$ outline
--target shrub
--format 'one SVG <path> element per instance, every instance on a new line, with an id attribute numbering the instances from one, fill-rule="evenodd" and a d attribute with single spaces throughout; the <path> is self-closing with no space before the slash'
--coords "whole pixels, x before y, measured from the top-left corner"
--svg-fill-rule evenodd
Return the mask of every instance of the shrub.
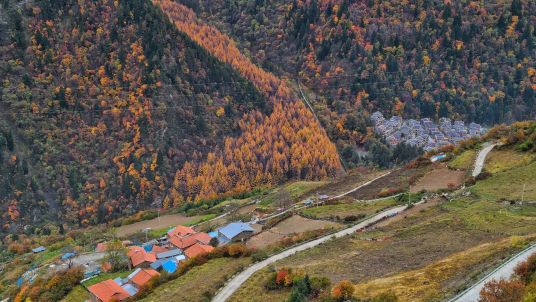
<path id="1" fill-rule="evenodd" d="M 523 281 L 527 283 L 532 281 L 536 281 L 536 274 L 536 253 L 530 256 L 527 260 L 517 265 L 514 271 Z"/>
<path id="2" fill-rule="evenodd" d="M 516 280 L 507 281 L 507 280 L 502 279 L 498 281 L 493 280 L 485 284 L 485 285 L 480 294 L 479 302 L 514 302 L 521 301 L 523 294 L 524 290 L 524 286 L 523 282 Z"/>
<path id="3" fill-rule="evenodd" d="M 348 300 L 352 298 L 354 291 L 355 290 L 353 285 L 350 281 L 346 280 L 341 280 L 332 290 L 332 296 L 335 300 L 340 301 Z"/>

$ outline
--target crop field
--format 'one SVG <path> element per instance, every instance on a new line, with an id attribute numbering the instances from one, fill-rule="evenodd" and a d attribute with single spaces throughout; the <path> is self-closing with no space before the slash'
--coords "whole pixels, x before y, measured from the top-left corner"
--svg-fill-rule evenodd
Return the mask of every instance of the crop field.
<path id="1" fill-rule="evenodd" d="M 387 199 L 372 202 L 352 201 L 331 205 L 326 205 L 304 209 L 302 213 L 307 216 L 319 219 L 333 219 L 337 217 L 344 219 L 344 217 L 352 216 L 367 215 L 372 214 L 384 208 L 396 205 L 397 203 L 392 197 Z"/>
<path id="2" fill-rule="evenodd" d="M 218 258 L 211 260 L 203 265 L 194 267 L 189 271 L 175 280 L 172 280 L 158 287 L 146 297 L 139 301 L 193 301 L 191 302 L 209 301 L 211 296 L 215 293 L 216 289 L 222 286 L 225 280 L 251 263 L 250 258 Z"/>
<path id="3" fill-rule="evenodd" d="M 505 171 L 514 168 L 523 166 L 529 164 L 536 159 L 535 154 L 526 152 L 519 152 L 507 149 L 494 149 L 490 153 L 486 159 L 485 170 L 491 173 L 497 173 Z"/>
<path id="4" fill-rule="evenodd" d="M 334 282 L 344 279 L 348 279 L 357 284 L 367 284 L 373 280 L 397 276 L 405 277 L 407 272 L 434 272 L 434 268 L 442 268 L 442 261 L 454 255 L 479 246 L 499 246 L 497 250 L 483 248 L 480 256 L 466 259 L 468 270 L 474 269 L 478 274 L 517 249 L 519 245 L 505 246 L 505 239 L 515 235 L 532 235 L 536 229 L 536 212 L 531 205 L 514 206 L 494 202 L 479 200 L 473 197 L 451 202 L 432 203 L 428 206 L 396 216 L 390 223 L 382 223 L 372 230 L 333 240 L 311 249 L 296 254 L 277 263 L 276 267 L 286 266 L 300 269 L 312 275 L 329 277 Z M 468 278 L 468 271 L 462 270 L 457 274 L 457 265 L 443 279 L 424 287 L 422 283 L 409 284 L 404 290 L 410 292 L 422 288 L 431 297 L 457 291 Z M 263 272 L 259 272 L 245 284 L 244 288 L 263 288 L 257 282 L 261 282 Z M 276 293 L 263 291 L 264 301 L 279 301 Z M 241 289 L 237 294 L 242 297 L 240 301 L 245 301 L 247 293 Z M 271 300 L 269 295 L 275 295 Z"/>
<path id="5" fill-rule="evenodd" d="M 275 188 L 260 198 L 259 206 L 267 208 L 275 208 L 284 207 L 292 204 L 300 200 L 297 199 L 304 198 L 305 200 L 305 195 L 318 188 L 328 183 L 327 181 L 297 181 L 285 185 L 281 187 Z"/>
<path id="6" fill-rule="evenodd" d="M 524 196 L 525 200 L 536 201 L 536 162 L 532 162 L 532 163 L 494 174 L 490 177 L 477 183 L 474 188 L 473 192 L 480 196 L 481 198 L 493 201 L 506 200 L 518 201 L 522 199 L 523 193 L 523 187 L 525 184 L 525 189 Z"/>
<path id="7" fill-rule="evenodd" d="M 358 190 L 348 195 L 349 197 L 360 200 L 367 200 L 393 195 L 408 190 L 411 180 L 416 180 L 421 177 L 432 168 L 430 164 L 426 166 L 414 169 L 408 169 L 404 168 L 393 171 L 390 175 L 379 179 L 369 185 Z"/>
<path id="8" fill-rule="evenodd" d="M 401 302 L 417 302 L 442 301 L 454 295 L 453 290 L 478 280 L 480 275 L 490 267 L 497 266 L 510 256 L 521 249 L 520 245 L 516 244 L 517 238 L 508 238 L 498 242 L 481 244 L 465 251 L 453 254 L 432 263 L 420 269 L 404 272 L 383 278 L 379 278 L 365 283 L 356 284 L 355 296 L 361 298 L 369 298 L 390 291 L 395 293 Z"/>
<path id="9" fill-rule="evenodd" d="M 427 173 L 421 178 L 420 178 L 412 188 L 412 192 L 418 192 L 423 191 L 432 192 L 437 191 L 443 189 L 452 189 L 457 188 L 462 185 L 466 174 L 464 171 L 460 171 L 452 170 L 445 167 L 441 167 L 443 168 L 435 169 Z"/>
<path id="10" fill-rule="evenodd" d="M 477 150 L 471 149 L 470 150 L 466 150 L 464 151 L 459 155 L 455 157 L 447 164 L 449 168 L 454 169 L 467 170 L 471 170 L 473 167 L 477 154 Z"/>
<path id="11" fill-rule="evenodd" d="M 275 226 L 252 237 L 248 240 L 247 245 L 249 247 L 260 249 L 275 243 L 292 234 L 302 233 L 315 230 L 340 227 L 340 225 L 336 223 L 325 221 L 305 218 L 298 215 L 294 215 L 281 222 Z"/>

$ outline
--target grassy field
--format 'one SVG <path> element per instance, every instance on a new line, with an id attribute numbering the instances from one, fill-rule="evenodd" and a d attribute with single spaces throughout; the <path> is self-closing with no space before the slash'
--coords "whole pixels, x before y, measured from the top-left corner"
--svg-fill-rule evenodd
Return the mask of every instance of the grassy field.
<path id="1" fill-rule="evenodd" d="M 313 190 L 326 184 L 326 181 L 296 181 L 280 187 L 274 189 L 269 193 L 265 196 L 261 198 L 260 207 L 277 207 L 284 206 L 290 204 L 294 200 L 301 197 L 305 197 L 304 195 Z"/>
<path id="2" fill-rule="evenodd" d="M 312 275 L 329 277 L 334 283 L 346 278 L 355 283 L 366 283 L 389 276 L 396 276 L 407 272 L 432 271 L 444 259 L 484 244 L 504 246 L 489 255 L 484 250 L 480 258 L 475 258 L 470 267 L 484 270 L 507 254 L 515 250 L 504 245 L 504 239 L 514 235 L 524 235 L 533 234 L 536 229 L 536 210 L 531 206 L 515 206 L 467 197 L 462 200 L 447 202 L 417 211 L 411 215 L 401 214 L 402 219 L 370 231 L 332 240 L 319 246 L 296 254 L 277 263 L 276 267 L 286 266 L 301 269 Z M 449 273 L 447 282 L 440 281 L 425 287 L 430 296 L 453 292 L 459 289 L 468 277 L 467 270 L 459 273 Z M 263 301 L 281 301 L 275 293 L 263 291 L 262 283 L 262 271 L 247 282 L 237 295 L 241 297 L 239 301 L 248 301 L 248 291 L 243 289 L 256 290 L 255 295 L 263 297 Z M 417 290 L 425 285 L 421 283 L 413 284 Z M 413 290 L 409 281 L 407 291 Z M 433 279 L 425 282 L 434 283 Z"/>
<path id="3" fill-rule="evenodd" d="M 521 200 L 522 197 L 523 185 L 526 185 L 525 192 L 525 200 L 536 200 L 536 162 L 532 162 L 532 163 L 501 172 L 499 172 L 484 180 L 477 183 L 474 188 L 473 192 L 477 194 L 484 199 L 494 201 L 503 200 Z"/>
<path id="4" fill-rule="evenodd" d="M 432 263 L 420 269 L 404 272 L 383 278 L 379 278 L 365 283 L 356 284 L 356 289 L 355 296 L 364 299 L 371 298 L 382 293 L 391 291 L 396 294 L 400 302 L 421 301 L 441 301 L 447 299 L 455 294 L 452 290 L 467 283 L 472 283 L 479 279 L 479 275 L 488 267 L 498 265 L 504 261 L 508 256 L 520 250 L 521 248 L 512 237 L 498 242 L 481 244 L 465 251 L 454 254 L 440 260 Z"/>
<path id="5" fill-rule="evenodd" d="M 124 271 L 126 272 L 107 273 L 103 273 L 94 278 L 88 280 L 83 283 L 84 286 L 88 287 L 97 283 L 110 279 L 114 279 L 118 277 L 124 278 L 129 275 L 132 271 Z"/>
<path id="6" fill-rule="evenodd" d="M 505 149 L 500 150 L 493 150 L 488 156 L 486 160 L 485 168 L 488 172 L 495 173 L 502 172 L 514 168 L 519 167 L 530 164 L 536 157 L 534 153 L 526 152 L 519 152 L 511 150 Z"/>
<path id="7" fill-rule="evenodd" d="M 396 205 L 397 203 L 394 199 L 390 198 L 389 199 L 381 200 L 374 202 L 370 203 L 366 202 L 354 202 L 344 203 L 333 205 L 328 205 L 304 209 L 302 213 L 307 216 L 320 219 L 332 218 L 338 216 L 342 218 L 353 215 L 358 215 L 363 214 L 367 215 L 372 214 L 379 210 L 392 206 Z"/>
<path id="8" fill-rule="evenodd" d="M 223 285 L 227 278 L 251 263 L 250 258 L 217 258 L 210 261 L 203 265 L 195 267 L 182 276 L 176 279 L 166 283 L 158 287 L 150 294 L 145 298 L 139 301 L 205 301 L 210 301 L 210 299 L 217 289 Z"/>
<path id="9" fill-rule="evenodd" d="M 88 300 L 89 300 L 90 296 L 89 292 L 81 285 L 77 285 L 67 296 L 65 296 L 63 300 L 60 301 L 65 302 L 84 302 Z"/>
<path id="10" fill-rule="evenodd" d="M 454 158 L 449 162 L 448 163 L 449 168 L 453 169 L 470 170 L 473 166 L 475 159 L 477 155 L 477 151 L 472 149 L 470 150 L 466 150 L 464 151 L 459 155 Z"/>
<path id="11" fill-rule="evenodd" d="M 270 268 L 266 268 L 256 273 L 243 284 L 228 300 L 228 302 L 246 302 L 255 301 L 276 302 L 285 301 L 288 297 L 290 293 L 290 289 L 285 289 L 268 291 L 263 287 L 266 281 L 270 274 Z"/>

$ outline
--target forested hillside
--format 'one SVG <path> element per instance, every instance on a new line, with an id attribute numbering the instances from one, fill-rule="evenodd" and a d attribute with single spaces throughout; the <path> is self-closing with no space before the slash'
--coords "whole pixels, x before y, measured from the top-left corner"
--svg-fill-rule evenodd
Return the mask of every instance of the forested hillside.
<path id="1" fill-rule="evenodd" d="M 310 112 L 293 100 L 291 91 L 276 77 L 258 69 L 251 75 L 217 56 L 213 51 L 182 32 L 150 1 L 75 0 L 23 2 L 3 0 L 0 18 L 1 45 L 0 58 L 0 73 L 2 80 L 0 108 L 0 198 L 2 231 L 18 231 L 23 225 L 54 220 L 76 225 L 100 223 L 151 206 L 169 207 L 227 194 L 244 192 L 258 185 L 271 185 L 289 178 L 314 179 L 334 175 L 339 168 L 338 157 L 334 147 Z M 270 89 L 254 79 L 258 75 L 269 78 Z"/>
<path id="2" fill-rule="evenodd" d="M 389 1 L 372 0 L 362 1 L 340 0 L 273 1 L 207 0 L 200 1 L 180 0 L 210 23 L 233 36 L 257 64 L 275 72 L 299 79 L 319 96 L 314 106 L 317 112 L 332 139 L 338 141 L 338 147 L 347 151 L 368 141 L 367 116 L 377 109 L 387 115 L 400 114 L 408 118 L 446 117 L 478 122 L 487 125 L 533 118 L 536 112 L 536 2 L 527 0 L 458 1 L 429 0 Z M 345 159 L 351 162 L 355 155 L 351 152 L 343 152 Z"/>

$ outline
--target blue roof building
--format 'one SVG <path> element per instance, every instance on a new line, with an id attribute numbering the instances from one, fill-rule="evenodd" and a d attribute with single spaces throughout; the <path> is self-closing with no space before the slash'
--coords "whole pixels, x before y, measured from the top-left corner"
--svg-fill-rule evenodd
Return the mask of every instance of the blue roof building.
<path id="1" fill-rule="evenodd" d="M 66 253 L 61 256 L 61 260 L 65 260 L 64 261 L 69 259 L 75 256 L 75 253 L 69 252 L 70 253 Z"/>
<path id="2" fill-rule="evenodd" d="M 169 260 L 162 264 L 162 268 L 167 272 L 170 273 L 174 273 L 177 269 L 177 263 L 173 260 Z"/>
<path id="3" fill-rule="evenodd" d="M 39 246 L 39 247 L 32 249 L 33 254 L 34 253 L 38 253 L 42 252 L 46 250 L 46 248 L 42 246 Z"/>
<path id="4" fill-rule="evenodd" d="M 254 232 L 254 230 L 249 224 L 240 222 L 234 222 L 218 229 L 218 240 L 221 244 L 225 244 L 232 241 L 242 241 L 246 239 L 251 236 Z"/>

